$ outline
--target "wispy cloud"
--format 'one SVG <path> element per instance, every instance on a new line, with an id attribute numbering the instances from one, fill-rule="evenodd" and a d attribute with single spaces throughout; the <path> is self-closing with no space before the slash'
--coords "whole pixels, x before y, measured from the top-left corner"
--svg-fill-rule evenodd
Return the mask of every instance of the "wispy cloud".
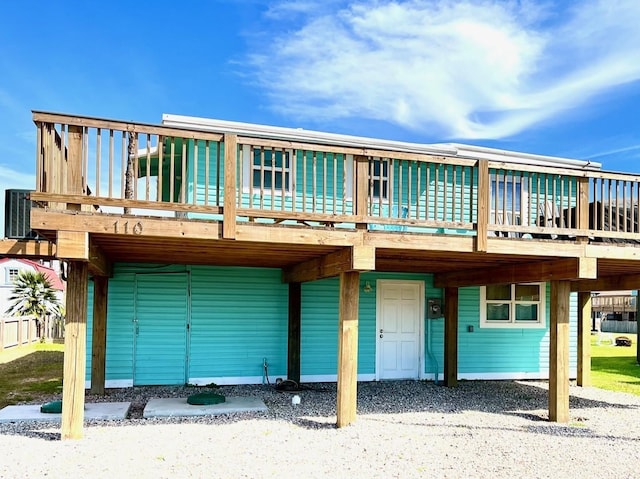
<path id="1" fill-rule="evenodd" d="M 447 137 L 473 139 L 505 138 L 560 114 L 566 114 L 613 87 L 640 80 L 640 3 L 635 0 L 589 0 L 573 3 L 567 10 L 559 11 L 555 4 L 528 0 L 413 0 L 402 2 L 385 0 L 333 2 L 330 12 L 313 0 L 279 2 L 269 9 L 268 16 L 275 17 L 291 13 L 296 20 L 249 59 L 262 87 L 267 91 L 273 108 L 289 116 L 320 120 L 340 118 L 365 118 L 388 121 L 410 129 Z"/>

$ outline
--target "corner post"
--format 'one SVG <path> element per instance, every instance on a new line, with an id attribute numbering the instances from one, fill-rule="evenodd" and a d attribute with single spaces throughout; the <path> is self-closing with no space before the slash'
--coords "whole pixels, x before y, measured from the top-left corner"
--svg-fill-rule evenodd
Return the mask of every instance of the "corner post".
<path id="1" fill-rule="evenodd" d="M 340 276 L 338 345 L 337 403 L 337 428 L 344 427 L 355 421 L 357 405 L 357 372 L 358 350 L 358 320 L 360 272 L 342 272 Z"/>
<path id="2" fill-rule="evenodd" d="M 68 131 L 68 161 L 66 169 L 66 182 L 63 193 L 77 195 L 83 194 L 84 190 L 84 182 L 82 170 L 83 168 L 83 138 L 84 132 L 82 127 L 78 126 L 69 126 Z M 72 210 L 80 210 L 82 205 L 76 204 L 67 205 L 67 209 Z"/>
<path id="3" fill-rule="evenodd" d="M 300 352 L 301 330 L 301 282 L 289 283 L 288 316 L 288 355 L 287 378 L 300 383 Z"/>
<path id="4" fill-rule="evenodd" d="M 549 380 L 549 421 L 567 423 L 569 419 L 569 315 L 570 281 L 551 281 L 550 341 Z"/>
<path id="5" fill-rule="evenodd" d="M 105 391 L 105 370 L 106 348 L 106 332 L 107 310 L 108 284 L 108 278 L 104 276 L 94 276 L 92 337 L 91 391 L 91 394 L 104 395 Z"/>
<path id="6" fill-rule="evenodd" d="M 235 239 L 236 233 L 236 226 L 237 166 L 237 135 L 228 133 L 224 135 L 224 186 L 223 233 L 222 235 L 224 239 Z"/>
<path id="7" fill-rule="evenodd" d="M 80 439 L 83 435 L 85 392 L 86 347 L 86 333 L 88 290 L 88 263 L 79 261 L 69 261 L 68 266 L 68 274 L 66 308 L 64 359 L 61 439 Z"/>
<path id="8" fill-rule="evenodd" d="M 459 295 L 457 287 L 445 287 L 444 310 L 445 329 L 444 333 L 445 337 L 444 352 L 444 382 L 447 387 L 453 387 L 457 386 L 458 361 L 458 299 Z"/>
<path id="9" fill-rule="evenodd" d="M 476 250 L 480 252 L 487 252 L 488 229 L 490 202 L 490 192 L 491 188 L 488 161 L 486 160 L 478 160 L 477 165 L 478 176 L 477 209 L 477 213 Z"/>
<path id="10" fill-rule="evenodd" d="M 368 210 L 369 178 L 369 159 L 365 156 L 354 156 L 355 168 L 355 214 L 361 218 L 367 216 Z M 366 223 L 357 222 L 356 227 L 359 229 L 366 229 Z"/>

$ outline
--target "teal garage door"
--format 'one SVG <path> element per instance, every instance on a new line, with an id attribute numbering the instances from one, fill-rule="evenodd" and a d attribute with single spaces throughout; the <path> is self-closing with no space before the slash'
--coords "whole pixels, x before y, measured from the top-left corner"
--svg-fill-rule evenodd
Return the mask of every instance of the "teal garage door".
<path id="1" fill-rule="evenodd" d="M 189 311 L 188 290 L 188 273 L 167 273 L 163 274 L 136 274 L 134 337 L 135 352 L 134 385 L 170 385 L 185 384 L 186 380 L 187 363 Z"/>

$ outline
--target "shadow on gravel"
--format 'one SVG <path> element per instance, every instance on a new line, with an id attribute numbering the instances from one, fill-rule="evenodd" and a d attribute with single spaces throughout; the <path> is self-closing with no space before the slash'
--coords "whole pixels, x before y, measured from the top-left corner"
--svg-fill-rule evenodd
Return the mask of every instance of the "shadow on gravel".
<path id="1" fill-rule="evenodd" d="M 551 435 L 560 428 L 570 427 L 589 437 L 588 428 L 553 424 L 542 426 L 548 419 L 548 392 L 545 381 L 460 381 L 456 388 L 448 388 L 426 381 L 359 382 L 357 414 L 361 417 L 372 415 L 389 415 L 389 421 L 398 421 L 397 415 L 409 413 L 435 413 L 445 417 L 471 411 L 520 417 L 532 423 L 529 427 L 537 433 L 549 431 Z M 132 407 L 127 420 L 86 422 L 86 427 L 118 427 L 166 424 L 201 424 L 205 425 L 226 424 L 261 419 L 290 422 L 298 427 L 312 429 L 335 429 L 336 401 L 336 385 L 332 383 L 305 384 L 296 394 L 302 399 L 300 405 L 292 405 L 292 393 L 276 391 L 274 387 L 267 385 L 222 386 L 218 391 L 229 396 L 255 396 L 261 398 L 270 410 L 266 413 L 245 413 L 215 416 L 160 418 L 142 419 L 142 413 L 148 399 L 164 397 L 185 397 L 208 388 L 187 386 L 175 387 L 139 387 L 107 390 L 106 396 L 94 396 L 87 394 L 86 402 L 132 401 Z M 0 424 L 0 434 L 8 435 L 17 434 L 44 440 L 58 440 L 61 434 L 49 431 L 59 428 L 59 424 L 22 423 L 17 425 Z M 638 405 L 616 402 L 613 392 L 611 401 L 600 401 L 572 395 L 570 401 L 570 409 L 639 409 Z M 431 421 L 427 414 L 424 425 L 429 427 Z M 577 423 L 581 423 L 583 418 L 576 418 Z"/>

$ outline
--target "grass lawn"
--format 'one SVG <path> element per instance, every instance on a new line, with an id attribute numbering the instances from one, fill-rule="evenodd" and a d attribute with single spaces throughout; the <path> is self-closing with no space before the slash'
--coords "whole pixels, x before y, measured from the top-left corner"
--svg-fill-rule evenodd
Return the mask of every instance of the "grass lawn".
<path id="1" fill-rule="evenodd" d="M 8 405 L 24 401 L 31 401 L 45 394 L 52 394 L 61 392 L 62 388 L 63 364 L 63 344 L 35 344 L 16 348 L 12 348 L 6 351 L 0 352 L 0 409 Z"/>
<path id="2" fill-rule="evenodd" d="M 597 336 L 592 336 L 592 359 L 591 363 L 592 369 L 592 384 L 596 387 L 609 390 L 625 392 L 640 396 L 640 366 L 638 366 L 636 357 L 637 335 L 633 334 L 611 333 L 612 338 L 623 336 L 630 338 L 633 343 L 631 347 L 617 346 L 604 343 L 597 345 Z"/>

